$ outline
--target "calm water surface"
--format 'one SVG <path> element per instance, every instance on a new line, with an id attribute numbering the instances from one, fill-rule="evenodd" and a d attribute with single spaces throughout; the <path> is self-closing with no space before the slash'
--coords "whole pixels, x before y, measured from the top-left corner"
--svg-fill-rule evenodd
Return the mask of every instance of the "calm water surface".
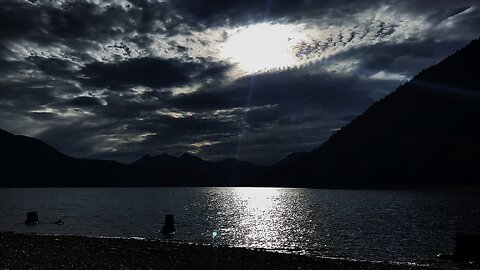
<path id="1" fill-rule="evenodd" d="M 307 253 L 322 256 L 372 260 L 385 260 L 407 262 L 423 262 L 431 260 L 439 253 L 453 251 L 455 231 L 480 230 L 480 192 L 456 192 L 370 191 L 320 190 L 273 188 L 49 188 L 45 189 L 0 189 L 0 231 L 7 231 L 104 236 L 163 238 L 160 233 L 166 213 L 174 213 L 177 233 L 171 240 L 177 241 L 270 249 L 288 252 Z M 23 225 L 27 211 L 38 210 L 41 223 L 35 226 Z M 60 226 L 50 223 L 61 218 L 66 223 Z"/>

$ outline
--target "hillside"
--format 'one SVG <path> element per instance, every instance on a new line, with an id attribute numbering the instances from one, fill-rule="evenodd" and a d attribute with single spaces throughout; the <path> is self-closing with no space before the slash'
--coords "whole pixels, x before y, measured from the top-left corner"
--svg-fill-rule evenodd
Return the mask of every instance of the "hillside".
<path id="1" fill-rule="evenodd" d="M 267 184 L 274 185 L 321 187 L 355 187 L 445 185 L 467 184 L 480 182 L 480 128 L 479 124 L 480 114 L 480 70 L 478 66 L 480 59 L 480 40 L 477 39 L 441 62 L 423 71 L 389 95 L 374 104 L 359 117 L 337 132 L 323 145 L 287 166 L 278 169 L 268 177 Z"/>
<path id="2" fill-rule="evenodd" d="M 165 154 L 157 156 L 151 156 L 147 155 L 132 164 L 123 164 L 116 161 L 88 159 L 77 159 L 64 155 L 42 141 L 33 138 L 12 134 L 0 129 L 0 145 L 2 152 L 0 159 L 2 177 L 0 181 L 0 186 L 7 187 L 32 187 L 55 186 L 75 187 L 80 186 L 229 186 L 254 185 L 250 181 L 265 171 L 265 167 L 232 159 L 216 162 L 207 161 L 189 154 L 184 154 L 179 158 Z"/>

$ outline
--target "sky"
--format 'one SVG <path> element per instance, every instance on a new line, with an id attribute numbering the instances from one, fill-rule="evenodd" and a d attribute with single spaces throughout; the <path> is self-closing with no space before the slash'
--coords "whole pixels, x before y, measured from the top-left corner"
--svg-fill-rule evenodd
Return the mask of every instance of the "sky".
<path id="1" fill-rule="evenodd" d="M 0 12 L 0 128 L 16 134 L 31 136 L 42 140 L 64 153 L 76 157 L 111 159 L 123 162 L 131 162 L 146 154 L 155 155 L 165 153 L 177 155 L 187 152 L 209 160 L 220 160 L 230 157 L 265 165 L 272 164 L 291 153 L 313 150 L 327 140 L 332 134 L 364 111 L 374 102 L 391 92 L 418 72 L 448 56 L 480 35 L 480 1 L 407 0 L 399 1 L 378 0 L 364 1 L 330 0 L 318 1 L 304 0 L 228 1 L 222 0 L 120 1 L 1 0 Z"/>

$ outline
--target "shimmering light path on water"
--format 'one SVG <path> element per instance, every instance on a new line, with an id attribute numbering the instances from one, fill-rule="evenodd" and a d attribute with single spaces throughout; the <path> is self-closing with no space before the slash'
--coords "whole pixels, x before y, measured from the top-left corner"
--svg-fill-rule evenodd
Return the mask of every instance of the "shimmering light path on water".
<path id="1" fill-rule="evenodd" d="M 310 253 L 316 255 L 357 259 L 403 261 L 428 261 L 441 252 L 452 252 L 454 245 L 454 236 L 456 231 L 480 229 L 480 198 L 479 191 L 457 192 L 382 191 L 319 190 L 271 188 L 53 188 L 49 189 L 0 189 L 0 230 L 23 232 L 158 238 L 163 238 L 160 232 L 166 213 L 174 213 L 177 233 L 171 240 L 177 241 L 273 249 L 287 252 Z M 41 223 L 36 226 L 24 226 L 26 211 L 38 210 Z M 61 218 L 65 224 L 60 226 L 51 223 Z"/>

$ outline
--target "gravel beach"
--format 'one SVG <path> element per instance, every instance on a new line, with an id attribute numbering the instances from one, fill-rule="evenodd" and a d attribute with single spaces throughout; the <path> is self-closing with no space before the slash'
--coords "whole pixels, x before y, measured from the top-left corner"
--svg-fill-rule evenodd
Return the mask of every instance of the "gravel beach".
<path id="1" fill-rule="evenodd" d="M 285 254 L 259 250 L 174 243 L 156 240 L 148 240 L 109 238 L 100 238 L 80 236 L 64 236 L 21 234 L 9 232 L 0 232 L 0 269 L 230 269 L 358 269 L 476 269 L 474 265 L 465 264 L 461 265 L 454 265 L 450 263 L 444 263 L 436 265 L 413 265 L 385 263 L 362 262 L 337 259 L 330 259 L 301 255 Z"/>

